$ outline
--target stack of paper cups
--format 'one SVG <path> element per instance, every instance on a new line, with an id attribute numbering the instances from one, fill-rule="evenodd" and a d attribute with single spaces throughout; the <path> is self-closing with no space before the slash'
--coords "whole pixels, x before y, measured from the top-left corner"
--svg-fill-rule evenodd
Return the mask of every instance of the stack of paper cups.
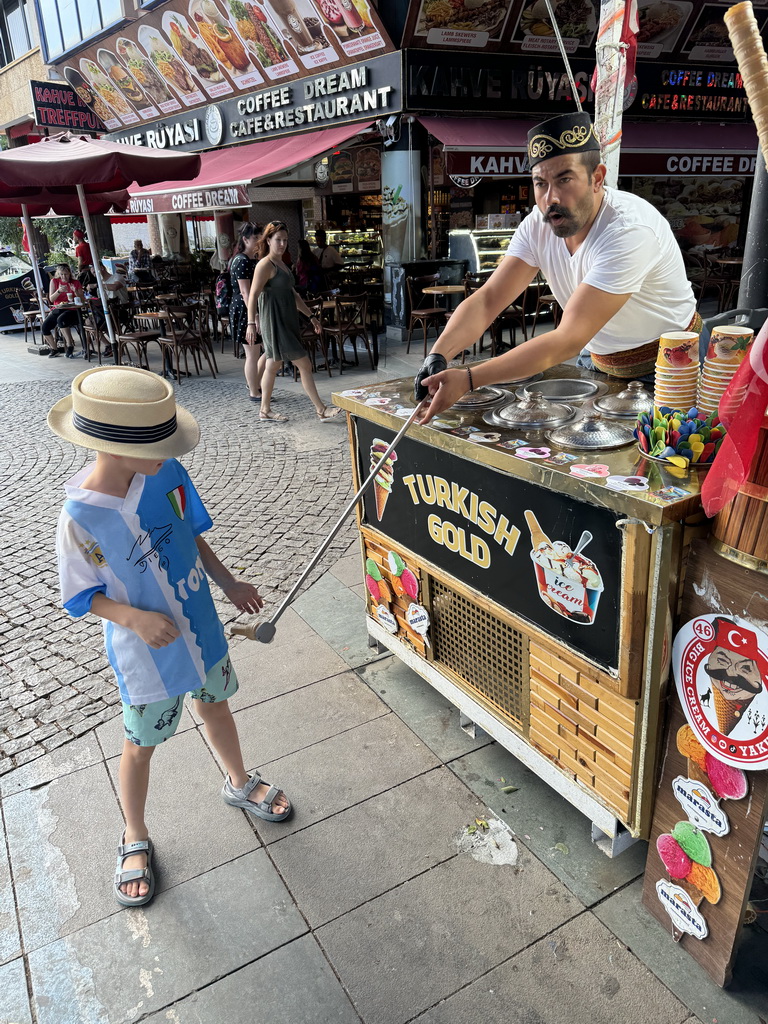
<path id="1" fill-rule="evenodd" d="M 699 375 L 699 335 L 694 332 L 666 332 L 660 339 L 656 364 L 655 377 L 654 403 L 656 407 L 665 406 L 675 409 L 686 410 L 696 404 Z"/>
<path id="2" fill-rule="evenodd" d="M 750 327 L 722 326 L 712 328 L 710 341 L 701 376 L 696 404 L 699 410 L 706 414 L 717 410 L 722 396 L 745 357 L 747 350 L 753 339 L 755 333 Z"/>

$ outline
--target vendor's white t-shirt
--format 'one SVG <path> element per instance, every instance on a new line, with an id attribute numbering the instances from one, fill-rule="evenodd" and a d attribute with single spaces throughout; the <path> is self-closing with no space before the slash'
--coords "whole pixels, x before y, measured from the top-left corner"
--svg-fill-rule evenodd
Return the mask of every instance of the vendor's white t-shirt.
<path id="1" fill-rule="evenodd" d="M 564 239 L 556 236 L 537 207 L 523 221 L 510 242 L 508 253 L 541 270 L 558 302 L 562 308 L 579 285 L 585 283 L 610 294 L 632 294 L 627 302 L 588 343 L 587 348 L 597 354 L 625 351 L 657 339 L 665 331 L 686 329 L 693 315 L 696 304 L 680 251 L 668 223 L 649 202 L 627 192 L 606 188 L 601 208 L 584 242 L 572 256 Z"/>

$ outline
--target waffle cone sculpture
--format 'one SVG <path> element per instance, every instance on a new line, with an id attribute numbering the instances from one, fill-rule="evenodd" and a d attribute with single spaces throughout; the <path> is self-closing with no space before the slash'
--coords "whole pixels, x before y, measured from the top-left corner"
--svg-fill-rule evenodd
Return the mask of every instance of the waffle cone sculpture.
<path id="1" fill-rule="evenodd" d="M 394 464 L 397 460 L 397 455 L 393 450 L 380 467 L 374 479 L 374 490 L 377 518 L 381 522 L 394 480 Z M 376 438 L 371 445 L 370 454 L 370 467 L 372 471 L 376 468 L 389 446 L 389 442 Z"/>
<path id="2" fill-rule="evenodd" d="M 720 732 L 727 736 L 737 723 L 742 718 L 745 711 L 751 701 L 743 702 L 728 701 L 717 688 L 712 686 L 712 694 Z"/>
<path id="3" fill-rule="evenodd" d="M 745 89 L 757 131 L 763 156 L 768 164 L 768 61 L 754 14 L 752 3 L 747 0 L 730 8 L 725 12 L 724 19 L 731 41 L 739 70 L 743 78 Z"/>

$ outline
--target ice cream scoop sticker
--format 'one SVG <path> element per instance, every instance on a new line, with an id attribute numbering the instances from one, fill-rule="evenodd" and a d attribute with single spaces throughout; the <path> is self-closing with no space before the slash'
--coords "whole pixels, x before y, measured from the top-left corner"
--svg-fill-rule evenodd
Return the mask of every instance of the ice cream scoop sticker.
<path id="1" fill-rule="evenodd" d="M 575 463 L 569 467 L 570 474 L 585 478 L 606 477 L 610 476 L 610 469 L 607 465 L 601 464 L 585 464 Z"/>
<path id="2" fill-rule="evenodd" d="M 514 450 L 514 455 L 519 458 L 526 460 L 543 459 L 548 459 L 551 455 L 551 449 L 544 447 L 527 447 L 523 446 Z"/>
<path id="3" fill-rule="evenodd" d="M 398 632 L 398 626 L 396 618 L 388 607 L 384 605 L 378 605 L 375 609 L 374 614 L 378 622 L 390 633 L 394 635 Z"/>
<path id="4" fill-rule="evenodd" d="M 389 442 L 379 439 L 374 439 L 370 449 L 370 470 L 373 471 L 378 465 L 379 468 L 374 479 L 374 488 L 377 519 L 381 522 L 394 480 L 394 464 L 397 460 L 397 455 L 393 450 L 380 466 L 379 463 L 389 446 Z"/>
<path id="5" fill-rule="evenodd" d="M 611 475 L 606 478 L 606 487 L 618 491 L 639 491 L 648 489 L 649 482 L 647 477 L 637 476 L 628 476 Z"/>
<path id="6" fill-rule="evenodd" d="M 478 432 L 469 436 L 469 440 L 475 443 L 493 444 L 501 440 L 501 434 L 494 432 Z"/>

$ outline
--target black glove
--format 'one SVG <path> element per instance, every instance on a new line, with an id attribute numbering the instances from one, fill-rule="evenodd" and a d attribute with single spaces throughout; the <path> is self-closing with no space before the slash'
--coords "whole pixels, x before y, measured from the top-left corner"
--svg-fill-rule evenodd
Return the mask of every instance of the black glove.
<path id="1" fill-rule="evenodd" d="M 428 393 L 428 389 L 422 384 L 425 379 L 448 368 L 447 363 L 443 355 L 436 353 L 430 353 L 426 358 L 422 366 L 418 372 L 414 380 L 414 394 L 417 401 L 421 401 Z"/>

